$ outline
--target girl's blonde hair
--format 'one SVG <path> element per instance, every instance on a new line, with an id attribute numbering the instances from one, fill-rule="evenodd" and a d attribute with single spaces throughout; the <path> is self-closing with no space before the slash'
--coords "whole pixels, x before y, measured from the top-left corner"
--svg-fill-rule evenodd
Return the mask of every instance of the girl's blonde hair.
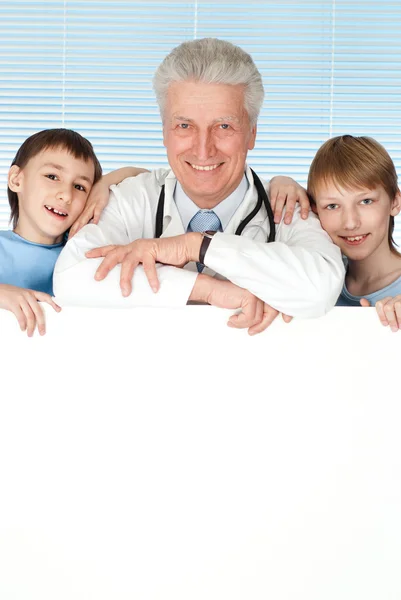
<path id="1" fill-rule="evenodd" d="M 327 141 L 320 147 L 311 164 L 308 177 L 307 191 L 312 202 L 315 203 L 317 191 L 320 185 L 330 183 L 346 189 L 361 188 L 373 189 L 378 186 L 382 186 L 392 202 L 399 191 L 397 174 L 393 161 L 384 147 L 372 138 L 363 136 L 357 137 L 350 135 L 345 135 L 332 138 Z M 391 251 L 398 254 L 393 238 L 394 224 L 394 217 L 390 215 L 389 224 L 388 239 Z"/>

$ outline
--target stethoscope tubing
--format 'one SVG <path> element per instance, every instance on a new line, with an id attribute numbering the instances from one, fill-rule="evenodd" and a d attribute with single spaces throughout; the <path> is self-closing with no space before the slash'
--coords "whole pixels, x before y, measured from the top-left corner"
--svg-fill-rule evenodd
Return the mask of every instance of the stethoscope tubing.
<path id="1" fill-rule="evenodd" d="M 274 215 L 265 189 L 261 181 L 254 171 L 251 169 L 255 185 L 258 195 L 258 199 L 254 208 L 240 224 L 235 232 L 235 235 L 241 235 L 244 229 L 248 224 L 256 215 L 262 207 L 263 203 L 267 212 L 270 230 L 266 243 L 275 242 L 275 230 Z M 163 232 L 164 207 L 165 199 L 165 186 L 162 185 L 157 207 L 155 227 L 155 238 L 160 238 Z"/>

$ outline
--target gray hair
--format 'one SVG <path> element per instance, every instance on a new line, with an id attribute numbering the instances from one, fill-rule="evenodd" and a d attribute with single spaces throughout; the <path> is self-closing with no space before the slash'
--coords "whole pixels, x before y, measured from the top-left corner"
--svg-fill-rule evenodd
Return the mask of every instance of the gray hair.
<path id="1" fill-rule="evenodd" d="M 153 80 L 153 86 L 163 119 L 164 110 L 168 87 L 173 82 L 192 80 L 208 83 L 232 85 L 243 85 L 245 89 L 245 108 L 247 112 L 252 126 L 256 125 L 258 117 L 264 98 L 264 90 L 261 76 L 251 56 L 241 48 L 229 42 L 215 38 L 205 38 L 185 42 L 172 50 L 163 61 L 156 71 Z"/>

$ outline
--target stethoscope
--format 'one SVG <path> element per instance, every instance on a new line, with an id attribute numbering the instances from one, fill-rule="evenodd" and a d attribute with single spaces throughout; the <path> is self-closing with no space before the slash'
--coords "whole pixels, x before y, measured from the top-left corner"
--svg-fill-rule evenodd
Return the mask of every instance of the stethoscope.
<path id="1" fill-rule="evenodd" d="M 244 229 L 248 224 L 256 215 L 264 204 L 268 215 L 270 230 L 266 243 L 275 242 L 275 225 L 273 212 L 265 189 L 261 181 L 254 171 L 251 168 L 251 170 L 258 195 L 258 200 L 255 207 L 239 225 L 234 235 L 241 235 Z M 163 184 L 161 190 L 159 197 L 156 216 L 155 237 L 160 238 L 163 232 L 164 205 L 165 199 L 165 187 Z"/>

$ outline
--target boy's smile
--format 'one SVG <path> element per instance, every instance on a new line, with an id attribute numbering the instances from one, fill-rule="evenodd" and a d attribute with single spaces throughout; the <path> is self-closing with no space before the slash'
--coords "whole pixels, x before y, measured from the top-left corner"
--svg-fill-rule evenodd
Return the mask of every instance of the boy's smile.
<path id="1" fill-rule="evenodd" d="M 353 236 L 340 236 L 344 241 L 345 244 L 352 246 L 357 246 L 361 244 L 366 240 L 369 235 L 370 234 L 361 234 L 363 235 Z"/>
<path id="2" fill-rule="evenodd" d="M 83 210 L 94 180 L 94 163 L 76 158 L 63 148 L 50 148 L 32 157 L 22 169 L 16 166 L 11 167 L 9 181 L 10 188 L 18 194 L 19 204 L 19 219 L 15 232 L 27 239 L 34 242 L 44 244 L 54 244 L 62 241 L 63 235 L 71 226 Z"/>
<path id="3" fill-rule="evenodd" d="M 68 213 L 63 212 L 59 211 L 52 207 L 48 205 L 45 205 L 46 210 L 57 217 L 64 218 L 68 217 Z"/>

